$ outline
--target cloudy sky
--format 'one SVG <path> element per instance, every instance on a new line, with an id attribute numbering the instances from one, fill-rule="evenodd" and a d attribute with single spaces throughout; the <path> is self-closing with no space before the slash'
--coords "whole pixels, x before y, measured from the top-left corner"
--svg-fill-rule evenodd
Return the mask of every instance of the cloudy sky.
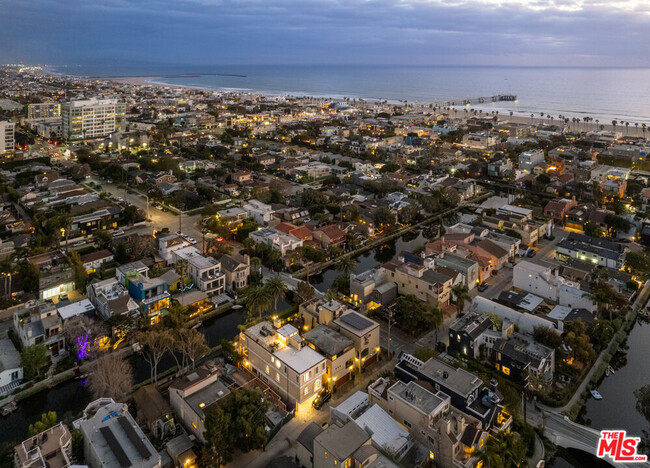
<path id="1" fill-rule="evenodd" d="M 22 61 L 31 63 L 72 64 L 150 63 L 155 64 L 409 64 L 583 66 L 650 66 L 650 44 L 647 31 L 650 24 L 650 0 L 196 0 L 0 0 L 0 63 Z"/>

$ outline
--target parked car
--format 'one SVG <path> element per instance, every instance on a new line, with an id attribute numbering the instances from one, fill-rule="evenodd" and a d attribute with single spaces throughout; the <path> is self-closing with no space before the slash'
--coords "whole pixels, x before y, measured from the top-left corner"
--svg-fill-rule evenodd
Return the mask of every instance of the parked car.
<path id="1" fill-rule="evenodd" d="M 527 255 L 527 257 L 531 258 L 535 257 L 536 253 L 536 251 L 532 249 L 530 249 L 526 255 Z"/>
<path id="2" fill-rule="evenodd" d="M 322 406 L 330 400 L 332 395 L 329 391 L 324 389 L 319 393 L 313 401 L 312 404 L 314 408 L 318 410 L 322 408 Z"/>
<path id="3" fill-rule="evenodd" d="M 68 296 L 66 292 L 61 292 L 63 293 L 59 294 L 59 301 L 63 301 L 68 299 Z"/>
<path id="4" fill-rule="evenodd" d="M 489 286 L 487 283 L 484 282 L 479 284 L 478 289 L 479 292 L 483 292 L 487 290 Z"/>

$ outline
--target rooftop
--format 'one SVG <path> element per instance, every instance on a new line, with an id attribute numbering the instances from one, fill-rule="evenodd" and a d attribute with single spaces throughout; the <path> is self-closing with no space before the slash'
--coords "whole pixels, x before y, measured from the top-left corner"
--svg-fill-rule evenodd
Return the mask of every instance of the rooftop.
<path id="1" fill-rule="evenodd" d="M 433 380 L 442 384 L 446 387 L 453 390 L 462 395 L 468 395 L 478 388 L 482 386 L 482 382 L 479 377 L 463 369 L 453 367 L 435 358 L 431 358 L 423 364 L 419 371 Z"/>
<path id="2" fill-rule="evenodd" d="M 338 355 L 353 346 L 353 341 L 326 325 L 319 325 L 303 335 L 304 339 L 314 345 L 318 351 L 320 351 L 330 357 Z"/>
<path id="3" fill-rule="evenodd" d="M 334 458 L 341 461 L 345 460 L 353 455 L 358 448 L 367 443 L 370 437 L 362 428 L 353 421 L 349 421 L 345 426 L 331 425 L 320 434 L 313 439 L 326 449 Z"/>
<path id="4" fill-rule="evenodd" d="M 201 419 L 205 418 L 205 412 L 211 405 L 230 394 L 230 390 L 221 382 L 218 380 L 185 398 L 185 400 L 192 409 Z"/>
<path id="5" fill-rule="evenodd" d="M 412 381 L 407 384 L 401 381 L 397 381 L 387 392 L 392 393 L 414 406 L 425 415 L 429 415 L 441 405 L 449 404 L 450 397 L 442 392 L 433 393 Z"/>
<path id="6" fill-rule="evenodd" d="M 355 311 L 350 311 L 335 320 L 335 323 L 358 336 L 362 336 L 374 329 L 379 327 L 378 323 L 370 319 Z"/>
<path id="7" fill-rule="evenodd" d="M 275 357 L 279 359 L 289 367 L 299 374 L 302 374 L 324 360 L 324 357 L 319 353 L 306 346 L 299 350 L 291 346 L 287 346 L 274 353 Z"/>

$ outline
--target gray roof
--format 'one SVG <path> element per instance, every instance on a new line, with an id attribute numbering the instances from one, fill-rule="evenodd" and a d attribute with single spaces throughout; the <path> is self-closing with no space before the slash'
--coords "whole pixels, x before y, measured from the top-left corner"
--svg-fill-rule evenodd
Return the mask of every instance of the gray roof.
<path id="1" fill-rule="evenodd" d="M 300 434 L 297 439 L 298 444 L 299 443 L 311 453 L 313 454 L 313 442 L 315 438 L 323 432 L 321 426 L 314 422 L 311 422 Z"/>
<path id="2" fill-rule="evenodd" d="M 336 459 L 342 461 L 352 456 L 356 450 L 368 441 L 370 437 L 362 428 L 353 421 L 350 421 L 342 427 L 335 424 L 330 426 L 320 434 L 314 438 L 319 443 Z"/>
<path id="3" fill-rule="evenodd" d="M 482 386 L 482 382 L 479 377 L 463 369 L 453 367 L 445 363 L 434 358 L 429 358 L 420 369 L 420 372 L 428 377 L 461 395 L 469 395 L 476 389 Z"/>
<path id="4" fill-rule="evenodd" d="M 319 325 L 308 332 L 303 334 L 303 338 L 314 345 L 318 351 L 322 352 L 331 357 L 340 354 L 348 348 L 353 346 L 353 341 L 326 325 Z"/>
<path id="5" fill-rule="evenodd" d="M 230 390 L 221 382 L 217 380 L 198 391 L 185 398 L 186 402 L 201 419 L 205 419 L 205 411 L 214 403 L 230 394 Z"/>
<path id="6" fill-rule="evenodd" d="M 401 381 L 397 381 L 388 391 L 411 403 L 416 408 L 426 415 L 430 414 L 441 405 L 449 402 L 449 396 L 441 392 L 435 394 L 426 389 L 414 382 L 405 383 Z"/>
<path id="7" fill-rule="evenodd" d="M 238 260 L 228 255 L 223 255 L 219 260 L 221 264 L 222 269 L 228 271 L 234 271 L 239 268 L 248 266 L 243 262 Z"/>
<path id="8" fill-rule="evenodd" d="M 21 362 L 20 353 L 16 349 L 13 343 L 10 339 L 7 338 L 0 340 L 0 372 L 10 369 L 16 369 L 21 367 Z"/>

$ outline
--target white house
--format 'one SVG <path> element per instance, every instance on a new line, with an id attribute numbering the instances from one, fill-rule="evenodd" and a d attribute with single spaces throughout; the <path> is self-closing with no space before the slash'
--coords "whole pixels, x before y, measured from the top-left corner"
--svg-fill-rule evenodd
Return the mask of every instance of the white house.
<path id="1" fill-rule="evenodd" d="M 520 261 L 513 269 L 513 286 L 559 304 L 575 308 L 583 308 L 593 312 L 596 307 L 592 301 L 589 293 L 581 290 L 579 283 L 567 280 L 563 277 L 558 275 L 557 270 L 525 261 Z"/>
<path id="2" fill-rule="evenodd" d="M 9 338 L 0 340 L 0 396 L 4 396 L 10 394 L 21 384 L 23 377 L 23 370 L 21 363 L 20 353 L 16 349 L 13 343 Z"/>
<path id="3" fill-rule="evenodd" d="M 526 171 L 531 172 L 533 168 L 544 162 L 544 152 L 541 150 L 531 150 L 522 152 L 519 156 L 519 168 Z"/>
<path id="4" fill-rule="evenodd" d="M 248 236 L 257 243 L 263 243 L 280 251 L 283 256 L 288 252 L 302 246 L 304 241 L 293 236 L 287 235 L 272 228 L 266 228 L 260 230 L 251 232 Z"/>
<path id="5" fill-rule="evenodd" d="M 274 212 L 271 206 L 261 202 L 257 200 L 250 200 L 248 204 L 244 205 L 242 208 L 246 212 L 247 216 L 253 218 L 255 222 L 261 225 L 265 225 L 272 219 Z"/>

